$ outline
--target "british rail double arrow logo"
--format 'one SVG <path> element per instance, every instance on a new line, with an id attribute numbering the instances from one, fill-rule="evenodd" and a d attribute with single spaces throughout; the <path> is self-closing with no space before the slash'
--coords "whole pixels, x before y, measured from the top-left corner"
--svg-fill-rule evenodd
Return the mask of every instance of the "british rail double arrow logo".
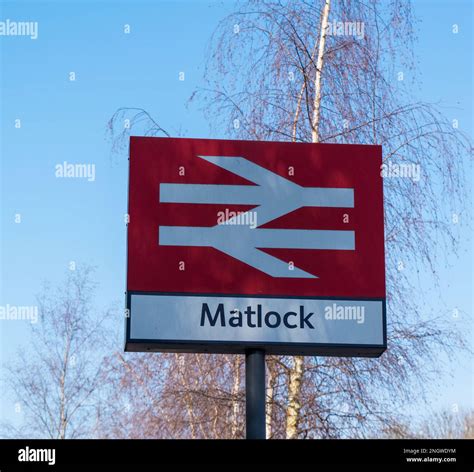
<path id="1" fill-rule="evenodd" d="M 257 185 L 180 184 L 160 183 L 160 202 L 165 203 L 226 204 L 231 205 L 256 205 L 251 211 L 256 213 L 257 227 L 253 228 L 243 225 L 232 225 L 232 218 L 225 225 L 217 224 L 211 227 L 159 226 L 159 245 L 164 246 L 181 246 L 212 247 L 275 278 L 318 278 L 316 274 L 311 274 L 296 267 L 289 271 L 287 263 L 260 250 L 274 248 L 320 250 L 355 250 L 355 231 L 331 230 L 284 229 L 260 228 L 265 224 L 303 207 L 321 207 L 354 208 L 354 188 L 335 188 L 303 187 L 281 176 L 242 157 L 198 155 L 198 157 L 250 181 Z"/>

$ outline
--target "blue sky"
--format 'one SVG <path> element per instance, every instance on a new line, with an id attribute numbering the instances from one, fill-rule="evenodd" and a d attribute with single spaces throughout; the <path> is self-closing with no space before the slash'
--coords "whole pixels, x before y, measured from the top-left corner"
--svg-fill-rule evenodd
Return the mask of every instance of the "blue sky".
<path id="1" fill-rule="evenodd" d="M 209 38 L 218 22 L 232 7 L 232 1 L 211 2 L 193 1 L 8 2 L 1 2 L 0 20 L 35 21 L 39 23 L 38 40 L 25 37 L 0 37 L 1 179 L 0 305 L 33 305 L 44 281 L 61 282 L 70 261 L 96 265 L 100 287 L 96 302 L 103 307 L 122 301 L 125 282 L 125 215 L 127 199 L 127 156 L 111 158 L 110 143 L 105 138 L 106 123 L 117 108 L 125 106 L 145 108 L 170 134 L 192 137 L 226 137 L 213 135 L 196 106 L 186 107 L 189 96 L 202 83 L 203 63 Z M 415 1 L 415 12 L 422 21 L 419 25 L 419 42 L 416 49 L 421 81 L 412 91 L 420 99 L 443 104 L 450 119 L 459 119 L 460 127 L 472 136 L 472 7 L 470 1 L 438 1 Z M 472 242 L 469 230 L 464 228 L 459 258 L 448 256 L 451 266 L 440 271 L 446 307 L 457 307 L 466 313 L 458 321 L 472 338 Z M 473 404 L 473 363 L 464 355 L 460 360 L 450 359 L 445 370 L 453 372 L 453 379 L 443 379 L 431 389 L 432 404 L 449 408 L 454 402 L 467 407 Z M 0 322 L 0 361 L 4 363 L 27 345 L 29 333 L 26 321 Z M 96 164 L 96 180 L 55 178 L 55 165 L 63 162 Z M 2 395 L 0 399 L 0 419 L 14 419 L 13 402 Z M 428 280 L 421 279 L 423 292 L 430 293 Z M 459 24 L 459 34 L 452 34 L 452 24 Z M 185 72 L 185 81 L 177 80 L 180 71 Z M 76 81 L 69 81 L 69 72 L 75 72 Z M 15 223 L 15 214 L 21 214 L 21 224 Z M 125 24 L 130 25 L 130 34 L 123 33 Z M 21 119 L 21 128 L 15 128 L 16 119 Z"/>

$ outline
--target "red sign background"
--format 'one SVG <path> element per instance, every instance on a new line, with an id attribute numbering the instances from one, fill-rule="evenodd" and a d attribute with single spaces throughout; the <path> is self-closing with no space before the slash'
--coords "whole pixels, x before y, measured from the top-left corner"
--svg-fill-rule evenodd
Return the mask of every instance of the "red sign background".
<path id="1" fill-rule="evenodd" d="M 380 174 L 381 146 L 242 141 L 197 139 L 131 137 L 130 148 L 128 250 L 127 290 L 131 291 L 154 292 L 297 296 L 356 298 L 385 298 L 384 236 L 383 221 L 383 186 Z M 288 278 L 274 278 L 214 248 L 163 246 L 158 245 L 158 226 L 216 226 L 218 211 L 242 211 L 252 209 L 250 205 L 159 203 L 159 183 L 249 185 L 255 184 L 198 157 L 198 155 L 241 156 L 304 187 L 354 188 L 354 208 L 303 207 L 262 226 L 267 228 L 336 230 L 355 230 L 355 250 L 264 249 L 264 251 L 305 271 L 317 275 L 318 279 Z M 288 174 L 291 167 L 294 175 Z"/>

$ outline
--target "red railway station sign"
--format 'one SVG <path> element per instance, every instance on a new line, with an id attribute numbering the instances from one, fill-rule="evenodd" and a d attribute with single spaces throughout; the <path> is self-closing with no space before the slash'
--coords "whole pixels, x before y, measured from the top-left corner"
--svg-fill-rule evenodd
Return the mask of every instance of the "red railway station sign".
<path id="1" fill-rule="evenodd" d="M 385 287 L 382 164 L 380 146 L 167 138 L 131 137 L 130 145 L 126 344 L 127 351 L 152 351 L 242 353 L 251 348 L 262 349 L 271 354 L 288 354 L 378 357 L 386 348 Z"/>

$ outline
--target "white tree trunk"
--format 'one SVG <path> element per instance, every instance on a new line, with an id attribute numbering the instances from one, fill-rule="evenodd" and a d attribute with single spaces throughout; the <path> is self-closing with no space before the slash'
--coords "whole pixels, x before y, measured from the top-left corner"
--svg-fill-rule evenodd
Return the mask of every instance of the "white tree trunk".
<path id="1" fill-rule="evenodd" d="M 298 430 L 301 406 L 301 386 L 304 373 L 304 357 L 298 356 L 294 358 L 294 363 L 290 371 L 288 387 L 288 402 L 286 418 L 286 435 L 287 439 L 296 439 L 298 436 Z M 312 121 L 311 125 L 312 129 L 312 142 L 319 142 L 319 128 L 321 104 L 321 99 L 322 73 L 324 62 L 324 56 L 326 39 L 330 8 L 330 0 L 325 0 L 321 17 L 319 42 L 314 85 L 315 89 Z M 293 131 L 295 137 L 296 135 L 296 126 Z"/>
<path id="2" fill-rule="evenodd" d="M 234 355 L 234 363 L 233 367 L 234 371 L 234 381 L 232 391 L 232 417 L 231 436 L 233 439 L 237 438 L 238 428 L 239 412 L 240 410 L 239 405 L 238 396 L 240 385 L 240 380 L 241 360 L 240 356 Z"/>
<path id="3" fill-rule="evenodd" d="M 271 440 L 272 434 L 272 426 L 273 408 L 274 402 L 275 384 L 277 377 L 275 369 L 271 362 L 266 363 L 268 367 L 267 371 L 268 375 L 268 380 L 266 392 L 266 438 Z"/>
<path id="4" fill-rule="evenodd" d="M 70 359 L 71 339 L 71 334 L 68 332 L 65 346 L 61 368 L 61 372 L 59 385 L 60 397 L 60 409 L 59 430 L 58 435 L 59 439 L 66 439 L 66 431 L 68 423 L 68 420 L 66 412 L 67 405 L 66 392 L 66 377 Z"/>
<path id="5" fill-rule="evenodd" d="M 303 376 L 303 372 L 304 356 L 296 356 L 294 359 L 294 363 L 289 375 L 288 394 L 288 402 L 286 420 L 286 439 L 296 439 L 298 435 L 299 418 L 301 407 L 300 395 L 301 391 L 301 384 Z"/>
<path id="6" fill-rule="evenodd" d="M 319 140 L 319 127 L 321 103 L 321 92 L 322 74 L 324 62 L 325 45 L 326 41 L 328 23 L 330 8 L 330 0 L 326 0 L 323 10 L 321 20 L 320 35 L 318 53 L 316 65 L 315 83 L 314 81 L 315 90 L 312 124 L 312 142 L 317 143 Z"/>
<path id="7" fill-rule="evenodd" d="M 179 373 L 179 377 L 182 387 L 184 394 L 184 401 L 186 405 L 187 414 L 188 414 L 190 430 L 192 439 L 196 439 L 196 429 L 194 413 L 192 402 L 189 392 L 190 388 L 189 383 L 186 377 L 186 374 L 184 370 L 184 357 L 176 352 L 175 357 L 177 364 Z"/>

